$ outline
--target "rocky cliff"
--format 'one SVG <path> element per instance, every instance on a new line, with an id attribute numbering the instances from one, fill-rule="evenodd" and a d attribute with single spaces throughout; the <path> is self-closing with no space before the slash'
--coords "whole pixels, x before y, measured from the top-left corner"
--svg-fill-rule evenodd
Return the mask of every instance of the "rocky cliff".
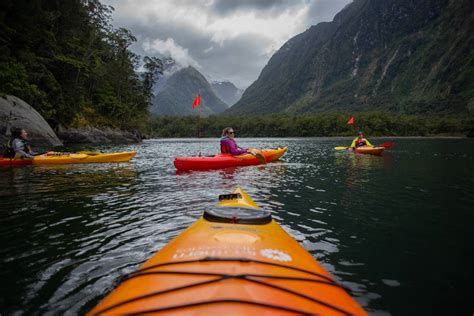
<path id="1" fill-rule="evenodd" d="M 216 81 L 211 83 L 211 85 L 214 91 L 218 97 L 228 105 L 231 106 L 235 104 L 235 103 L 239 101 L 243 93 L 243 90 L 239 89 L 232 83 L 228 81 Z"/>
<path id="2" fill-rule="evenodd" d="M 245 114 L 252 115 L 281 112 L 297 113 L 335 111 L 352 111 L 379 110 L 403 113 L 443 113 L 456 114 L 473 113 L 474 107 L 474 14 L 471 0 L 355 0 L 336 15 L 332 22 L 321 23 L 292 38 L 275 53 L 256 81 L 245 92 L 241 100 L 226 112 L 230 114 Z"/>
<path id="3" fill-rule="evenodd" d="M 50 126 L 42 116 L 31 106 L 22 100 L 14 96 L 8 96 L 0 97 L 0 144 L 5 144 L 10 137 L 10 130 L 12 127 L 23 128 L 28 131 L 30 142 L 33 146 L 52 147 L 63 145 Z"/>

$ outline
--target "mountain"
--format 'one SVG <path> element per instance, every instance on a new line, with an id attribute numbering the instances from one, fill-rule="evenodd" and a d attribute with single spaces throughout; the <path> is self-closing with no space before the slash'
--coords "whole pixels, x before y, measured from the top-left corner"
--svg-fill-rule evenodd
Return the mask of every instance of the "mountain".
<path id="1" fill-rule="evenodd" d="M 212 87 L 217 96 L 227 104 L 230 106 L 234 105 L 241 97 L 243 93 L 243 90 L 239 89 L 232 83 L 228 81 L 215 81 L 211 83 Z"/>
<path id="2" fill-rule="evenodd" d="M 290 39 L 274 54 L 257 79 L 244 93 L 240 101 L 228 110 L 226 114 L 253 115 L 282 112 L 298 114 L 311 112 L 382 110 L 403 113 L 441 113 L 458 114 L 474 112 L 474 20 L 471 0 L 355 0 L 336 15 L 332 22 L 323 22 Z"/>
<path id="3" fill-rule="evenodd" d="M 207 116 L 225 111 L 229 107 L 224 102 L 217 97 L 209 83 L 202 74 L 192 67 L 185 67 L 159 80 L 159 89 L 155 91 L 155 96 L 152 102 L 150 109 L 151 114 L 157 116 L 175 116 L 198 115 Z M 201 107 L 198 109 L 192 109 L 192 103 L 198 93 L 201 95 Z"/>

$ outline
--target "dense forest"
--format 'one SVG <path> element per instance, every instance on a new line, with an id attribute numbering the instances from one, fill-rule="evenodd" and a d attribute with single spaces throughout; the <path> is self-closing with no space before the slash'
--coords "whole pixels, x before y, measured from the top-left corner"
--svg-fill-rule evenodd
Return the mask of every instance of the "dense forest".
<path id="1" fill-rule="evenodd" d="M 347 120 L 352 116 L 348 114 L 334 113 L 314 114 L 302 116 L 272 115 L 253 117 L 224 116 L 196 117 L 161 117 L 153 120 L 151 128 L 152 135 L 156 137 L 220 137 L 221 129 L 231 125 L 236 131 L 238 137 L 305 137 L 328 136 L 350 136 L 361 130 L 369 136 L 416 136 L 449 135 L 474 137 L 474 118 L 464 118 L 445 116 L 430 117 L 379 112 L 368 112 L 355 115 L 355 125 L 348 125 Z"/>
<path id="2" fill-rule="evenodd" d="M 0 4 L 0 95 L 10 94 L 21 98 L 38 110 L 54 129 L 60 126 L 79 127 L 87 125 L 108 126 L 131 130 L 141 130 L 150 124 L 148 109 L 152 96 L 152 86 L 162 68 L 161 60 L 154 57 L 141 58 L 127 49 L 136 39 L 130 31 L 124 28 L 114 29 L 111 25 L 112 7 L 101 4 L 98 0 L 2 0 Z M 141 65 L 145 70 L 141 75 L 135 70 Z"/>

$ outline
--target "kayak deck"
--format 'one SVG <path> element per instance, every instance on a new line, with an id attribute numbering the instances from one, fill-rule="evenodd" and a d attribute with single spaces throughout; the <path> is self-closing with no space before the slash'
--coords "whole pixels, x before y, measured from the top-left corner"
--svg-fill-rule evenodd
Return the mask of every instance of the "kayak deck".
<path id="1" fill-rule="evenodd" d="M 123 283 L 90 312 L 90 315 L 134 314 L 165 313 L 169 315 L 212 315 L 220 313 L 224 315 L 293 315 L 300 314 L 345 315 L 367 315 L 364 311 L 333 278 L 330 274 L 321 267 L 311 255 L 279 226 L 271 217 L 271 212 L 260 209 L 243 191 L 238 189 L 223 199 L 215 210 L 206 210 L 203 217 L 168 244 L 149 260 L 137 271 L 128 276 Z M 256 216 L 251 216 L 252 211 Z"/>
<path id="2" fill-rule="evenodd" d="M 262 163 L 258 158 L 251 154 L 244 154 L 236 156 L 228 154 L 221 154 L 213 156 L 203 156 L 181 157 L 175 157 L 174 164 L 175 168 L 179 170 L 204 170 L 219 169 L 238 166 L 243 166 L 258 165 Z M 268 149 L 264 149 L 260 150 L 261 155 L 262 155 L 267 163 L 275 161 L 282 157 L 286 153 L 287 149 L 285 146 L 284 148 Z"/>

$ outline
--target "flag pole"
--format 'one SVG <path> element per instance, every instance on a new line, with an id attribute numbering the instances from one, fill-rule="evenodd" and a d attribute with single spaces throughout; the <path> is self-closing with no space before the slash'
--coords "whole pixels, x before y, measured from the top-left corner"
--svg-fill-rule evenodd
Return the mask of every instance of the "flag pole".
<path id="1" fill-rule="evenodd" d="M 193 111 L 195 107 L 198 107 L 197 117 L 197 121 L 196 125 L 197 129 L 197 136 L 199 144 L 199 156 L 201 156 L 201 145 L 199 140 L 200 136 L 200 117 L 201 113 L 199 110 L 199 108 L 201 105 L 200 89 L 198 89 L 198 93 L 194 100 L 192 106 Z"/>
<path id="2" fill-rule="evenodd" d="M 200 126 L 200 120 L 201 112 L 200 110 L 201 106 L 199 106 L 198 111 L 198 133 L 199 149 L 199 157 L 203 156 L 202 155 L 201 152 L 201 148 L 200 133 L 201 135 Z M 198 92 L 199 94 L 198 95 L 200 96 L 200 90 Z"/>

